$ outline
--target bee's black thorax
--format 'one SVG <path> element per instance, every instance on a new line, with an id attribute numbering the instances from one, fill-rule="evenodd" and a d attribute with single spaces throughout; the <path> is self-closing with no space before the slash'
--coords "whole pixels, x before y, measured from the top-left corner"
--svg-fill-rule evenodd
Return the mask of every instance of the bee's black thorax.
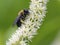
<path id="1" fill-rule="evenodd" d="M 29 13 L 29 11 L 28 10 L 24 10 L 24 15 L 28 15 Z"/>

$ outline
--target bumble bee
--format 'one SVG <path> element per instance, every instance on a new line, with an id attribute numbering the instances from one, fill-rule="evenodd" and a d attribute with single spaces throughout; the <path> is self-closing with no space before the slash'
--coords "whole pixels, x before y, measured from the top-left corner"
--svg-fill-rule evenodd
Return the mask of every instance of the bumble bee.
<path id="1" fill-rule="evenodd" d="M 29 11 L 25 9 L 23 10 L 21 10 L 18 14 L 18 15 L 13 24 L 13 25 L 17 25 L 17 27 L 20 27 L 21 25 L 24 21 L 27 15 L 29 15 Z"/>

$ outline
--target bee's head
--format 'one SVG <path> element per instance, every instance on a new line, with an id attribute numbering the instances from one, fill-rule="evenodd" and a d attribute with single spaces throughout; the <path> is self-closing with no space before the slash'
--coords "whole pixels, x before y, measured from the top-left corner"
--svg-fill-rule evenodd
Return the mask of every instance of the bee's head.
<path id="1" fill-rule="evenodd" d="M 24 10 L 24 15 L 28 15 L 29 14 L 29 10 L 25 9 Z"/>

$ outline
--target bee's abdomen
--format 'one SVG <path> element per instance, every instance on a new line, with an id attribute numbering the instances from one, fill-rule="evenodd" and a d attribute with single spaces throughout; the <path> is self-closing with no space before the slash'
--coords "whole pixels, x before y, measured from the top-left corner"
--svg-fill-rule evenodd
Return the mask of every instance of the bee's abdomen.
<path id="1" fill-rule="evenodd" d="M 19 28 L 21 25 L 21 23 L 20 18 L 16 23 Z"/>

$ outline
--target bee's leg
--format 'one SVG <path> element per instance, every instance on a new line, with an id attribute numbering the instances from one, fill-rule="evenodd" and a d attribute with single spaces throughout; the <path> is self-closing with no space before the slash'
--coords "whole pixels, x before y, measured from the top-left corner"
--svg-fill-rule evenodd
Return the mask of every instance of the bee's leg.
<path id="1" fill-rule="evenodd" d="M 24 24 L 24 22 L 22 19 L 19 21 L 22 21 L 20 22 Z"/>

